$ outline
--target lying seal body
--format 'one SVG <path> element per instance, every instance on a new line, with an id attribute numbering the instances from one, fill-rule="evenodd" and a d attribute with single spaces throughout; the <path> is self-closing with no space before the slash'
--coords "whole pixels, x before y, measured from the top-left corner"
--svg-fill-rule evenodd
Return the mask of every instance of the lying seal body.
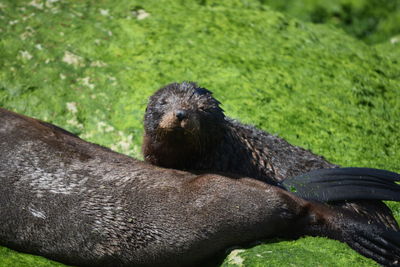
<path id="1" fill-rule="evenodd" d="M 160 89 L 150 97 L 144 119 L 145 134 L 143 141 L 143 152 L 145 161 L 163 167 L 195 171 L 208 171 L 220 173 L 230 173 L 237 177 L 251 177 L 273 185 L 278 185 L 286 178 L 297 176 L 315 169 L 335 168 L 340 166 L 328 162 L 322 157 L 300 147 L 292 145 L 283 139 L 225 116 L 219 101 L 215 99 L 210 91 L 192 82 L 171 83 Z M 375 222 L 383 224 L 388 227 L 398 231 L 399 227 L 391 212 L 383 202 L 377 201 L 358 200 L 360 201 L 342 201 L 330 204 L 342 206 L 368 217 Z"/>
<path id="2" fill-rule="evenodd" d="M 58 127 L 2 109 L 0 111 L 0 244 L 17 250 L 40 255 L 69 264 L 97 266 L 185 266 L 197 264 L 230 246 L 244 244 L 252 241 L 279 236 L 292 239 L 302 235 L 324 236 L 345 242 L 359 252 L 385 265 L 398 265 L 400 258 L 400 233 L 370 223 L 363 217 L 340 208 L 306 201 L 279 188 L 250 178 L 233 179 L 213 174 L 196 175 L 191 173 L 157 167 L 114 152 L 106 148 L 86 142 Z"/>

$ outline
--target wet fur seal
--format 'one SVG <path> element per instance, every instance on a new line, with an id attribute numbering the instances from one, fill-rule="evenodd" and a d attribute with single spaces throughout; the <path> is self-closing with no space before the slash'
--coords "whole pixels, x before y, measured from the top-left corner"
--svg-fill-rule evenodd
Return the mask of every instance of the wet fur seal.
<path id="1" fill-rule="evenodd" d="M 0 108 L 0 244 L 16 250 L 39 255 L 68 264 L 83 266 L 193 266 L 231 246 L 245 244 L 257 240 L 280 236 L 292 239 L 304 235 L 323 236 L 344 242 L 360 253 L 384 265 L 398 266 L 400 259 L 400 233 L 368 222 L 364 217 L 341 208 L 307 201 L 277 187 L 250 178 L 234 179 L 214 174 L 197 174 L 158 167 L 112 151 L 98 145 L 87 142 L 56 126 Z"/>
<path id="2" fill-rule="evenodd" d="M 144 118 L 144 127 L 145 131 L 142 148 L 145 161 L 163 167 L 194 171 L 206 171 L 220 173 L 232 173 L 236 177 L 250 177 L 274 185 L 279 185 L 287 178 L 294 177 L 318 169 L 339 167 L 320 156 L 300 147 L 292 145 L 285 140 L 269 133 L 225 116 L 218 100 L 213 97 L 212 92 L 199 86 L 195 82 L 171 83 L 157 91 L 149 98 Z M 376 200 L 359 200 L 354 201 L 340 201 L 330 202 L 330 204 L 343 207 L 367 217 L 375 223 L 379 223 L 394 230 L 400 229 L 390 209 L 383 202 Z M 346 187 L 349 193 L 356 188 Z"/>

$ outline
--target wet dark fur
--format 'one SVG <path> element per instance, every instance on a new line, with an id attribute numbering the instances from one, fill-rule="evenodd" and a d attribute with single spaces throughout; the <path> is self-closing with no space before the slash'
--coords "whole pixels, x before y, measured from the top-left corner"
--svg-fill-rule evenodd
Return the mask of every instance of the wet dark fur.
<path id="1" fill-rule="evenodd" d="M 271 237 L 297 238 L 302 235 L 325 236 L 345 242 L 359 252 L 383 264 L 396 265 L 400 259 L 400 233 L 386 230 L 378 225 L 372 225 L 362 217 L 344 210 L 302 200 L 279 188 L 249 178 L 232 179 L 216 175 L 196 175 L 181 171 L 160 168 L 114 152 L 106 148 L 86 142 L 60 128 L 0 108 L 0 244 L 17 250 L 40 255 L 69 264 L 92 266 L 192 266 L 231 246 Z"/>
<path id="2" fill-rule="evenodd" d="M 145 134 L 143 144 L 143 150 L 145 161 L 160 166 L 185 170 L 201 170 L 234 174 L 238 176 L 246 176 L 258 179 L 272 185 L 276 185 L 285 178 L 292 177 L 317 169 L 338 167 L 339 166 L 328 162 L 322 157 L 302 148 L 290 144 L 283 139 L 249 125 L 246 125 L 225 116 L 217 101 L 207 89 L 202 88 L 191 82 L 173 83 L 159 90 L 150 98 L 144 120 Z M 368 217 L 376 222 L 382 223 L 388 227 L 398 231 L 399 227 L 390 210 L 383 202 L 361 200 L 352 202 L 338 202 L 332 204 L 346 207 Z M 179 119 L 173 116 L 177 111 L 184 112 L 184 118 Z M 159 127 L 167 116 L 169 123 L 164 127 Z M 185 125 L 196 125 L 196 127 L 189 127 Z"/>

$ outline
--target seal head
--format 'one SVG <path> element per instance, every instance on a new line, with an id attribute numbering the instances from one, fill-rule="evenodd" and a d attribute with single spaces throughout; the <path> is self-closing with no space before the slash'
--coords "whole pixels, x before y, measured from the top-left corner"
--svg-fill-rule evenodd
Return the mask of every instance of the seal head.
<path id="1" fill-rule="evenodd" d="M 222 137 L 225 117 L 219 101 L 212 97 L 212 93 L 208 90 L 200 87 L 194 82 L 184 82 L 182 83 L 172 83 L 158 90 L 155 94 L 150 97 L 146 111 L 144 120 L 145 134 L 143 150 L 146 161 L 165 167 L 186 169 L 187 166 L 192 166 L 191 161 L 206 154 L 209 154 L 211 149 L 217 144 Z"/>

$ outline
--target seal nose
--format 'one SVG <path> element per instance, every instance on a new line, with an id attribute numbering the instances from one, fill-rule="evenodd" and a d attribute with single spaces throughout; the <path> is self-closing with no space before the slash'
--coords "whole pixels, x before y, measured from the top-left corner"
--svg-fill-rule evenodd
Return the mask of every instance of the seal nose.
<path id="1" fill-rule="evenodd" d="M 175 113 L 175 115 L 179 121 L 181 121 L 187 117 L 187 112 L 183 110 L 177 110 Z"/>

